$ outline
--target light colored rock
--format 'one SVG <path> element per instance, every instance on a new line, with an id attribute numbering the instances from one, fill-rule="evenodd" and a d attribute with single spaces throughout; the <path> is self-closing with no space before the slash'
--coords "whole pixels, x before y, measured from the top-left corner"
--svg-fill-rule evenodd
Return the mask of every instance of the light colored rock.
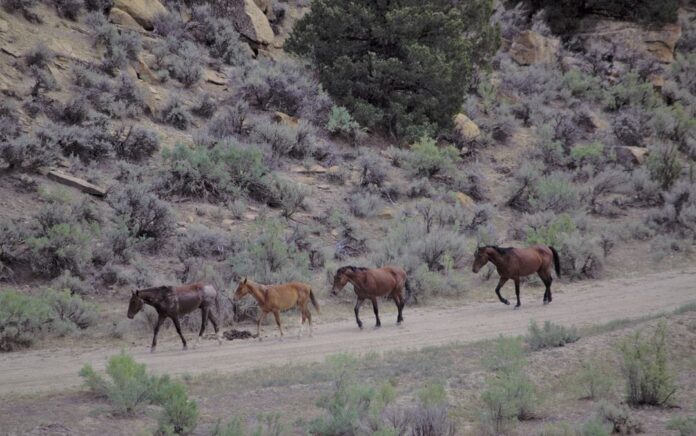
<path id="1" fill-rule="evenodd" d="M 275 112 L 272 118 L 274 122 L 292 127 L 297 127 L 299 124 L 299 119 L 291 116 L 282 112 Z"/>
<path id="2" fill-rule="evenodd" d="M 609 129 L 609 123 L 595 112 L 593 111 L 587 111 L 586 115 L 587 119 L 593 128 L 594 130 L 598 130 L 600 131 Z"/>
<path id="3" fill-rule="evenodd" d="M 223 86 L 227 84 L 227 79 L 223 74 L 209 69 L 205 69 L 203 73 L 203 77 L 206 82 L 216 85 Z"/>
<path id="4" fill-rule="evenodd" d="M 468 195 L 462 192 L 457 192 L 454 194 L 456 199 L 459 204 L 466 208 L 473 209 L 475 206 L 475 201 Z"/>
<path id="5" fill-rule="evenodd" d="M 0 48 L 1 51 L 15 58 L 19 58 L 23 55 L 15 47 L 9 46 L 4 46 Z"/>
<path id="6" fill-rule="evenodd" d="M 665 80 L 666 82 L 665 76 L 661 74 L 651 74 L 647 78 L 655 88 L 659 88 L 660 90 L 665 84 Z"/>
<path id="7" fill-rule="evenodd" d="M 109 15 L 109 21 L 114 24 L 118 25 L 135 30 L 140 30 L 142 27 L 131 15 L 120 9 L 115 7 L 110 10 Z"/>
<path id="8" fill-rule="evenodd" d="M 102 197 L 106 195 L 106 191 L 105 189 L 88 182 L 84 180 L 62 172 L 57 170 L 49 170 L 47 174 L 48 178 L 65 185 L 77 188 L 87 193 Z"/>
<path id="9" fill-rule="evenodd" d="M 649 153 L 648 149 L 643 147 L 629 146 L 616 146 L 615 149 L 617 161 L 624 165 L 633 166 L 640 165 L 644 163 Z"/>
<path id="10" fill-rule="evenodd" d="M 394 210 L 395 209 L 389 208 L 391 207 L 386 207 L 376 216 L 381 219 L 388 220 L 394 219 L 394 218 L 396 214 Z"/>
<path id="11" fill-rule="evenodd" d="M 469 117 L 462 113 L 460 113 L 455 116 L 454 121 L 455 130 L 459 136 L 459 138 L 463 143 L 467 143 L 478 139 L 481 133 L 479 128 Z"/>
<path id="12" fill-rule="evenodd" d="M 149 84 L 155 84 L 159 83 L 158 79 L 156 75 L 149 67 L 145 61 L 139 57 L 138 57 L 136 61 L 131 63 L 139 79 L 144 81 Z"/>
<path id="13" fill-rule="evenodd" d="M 146 30 L 152 30 L 155 16 L 161 13 L 167 13 L 167 9 L 162 4 L 159 0 L 114 0 L 114 7 L 119 9 L 129 15 Z"/>
<path id="14" fill-rule="evenodd" d="M 582 20 L 580 26 L 582 31 L 578 34 L 586 52 L 593 51 L 601 55 L 611 55 L 618 61 L 634 55 L 647 56 L 664 63 L 671 63 L 674 59 L 674 50 L 677 42 L 681 36 L 681 26 L 677 23 L 665 25 L 659 28 L 649 29 L 634 23 L 604 19 L 589 18 Z"/>
<path id="15" fill-rule="evenodd" d="M 236 30 L 241 34 L 250 40 L 259 44 L 268 45 L 272 43 L 275 35 L 266 16 L 253 0 L 222 0 L 216 3 L 215 7 L 220 15 L 229 17 L 233 20 Z"/>
<path id="16" fill-rule="evenodd" d="M 248 221 L 252 221 L 256 219 L 258 215 L 253 213 L 248 212 L 243 214 L 243 219 Z"/>
<path id="17" fill-rule="evenodd" d="M 291 171 L 296 173 L 303 174 L 323 174 L 327 172 L 326 168 L 318 164 L 314 164 L 308 168 L 299 165 L 292 168 Z"/>
<path id="18" fill-rule="evenodd" d="M 0 33 L 4 33 L 8 31 L 9 29 L 9 27 L 8 23 L 4 19 L 0 18 Z"/>
<path id="19" fill-rule="evenodd" d="M 560 46 L 560 40 L 556 38 L 551 38 L 545 37 L 531 30 L 527 30 L 520 33 L 514 40 L 510 49 L 510 55 L 515 61 L 521 65 L 529 65 L 543 63 L 552 63 L 556 61 L 557 56 Z"/>

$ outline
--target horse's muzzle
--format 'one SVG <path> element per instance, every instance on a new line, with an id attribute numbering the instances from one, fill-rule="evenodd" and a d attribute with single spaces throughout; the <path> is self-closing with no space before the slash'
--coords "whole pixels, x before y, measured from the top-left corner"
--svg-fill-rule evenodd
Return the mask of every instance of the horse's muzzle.
<path id="1" fill-rule="evenodd" d="M 129 313 L 127 315 L 128 320 L 129 319 L 133 319 L 134 317 L 134 315 Z"/>
<path id="2" fill-rule="evenodd" d="M 472 272 L 474 273 L 478 273 L 480 269 L 474 266 L 473 268 L 472 266 Z"/>

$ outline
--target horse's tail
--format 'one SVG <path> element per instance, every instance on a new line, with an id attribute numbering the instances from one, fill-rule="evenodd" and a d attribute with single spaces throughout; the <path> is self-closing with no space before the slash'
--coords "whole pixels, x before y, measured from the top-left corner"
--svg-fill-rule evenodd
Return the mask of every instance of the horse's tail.
<path id="1" fill-rule="evenodd" d="M 216 310 L 217 314 L 216 315 L 218 320 L 222 320 L 221 316 L 220 301 L 220 292 L 216 290 L 215 301 Z"/>
<path id="2" fill-rule="evenodd" d="M 414 297 L 413 292 L 408 279 L 406 279 L 405 282 L 405 301 L 403 302 L 407 303 L 410 302 L 411 298 Z M 417 304 L 417 299 L 416 302 Z"/>
<path id="3" fill-rule="evenodd" d="M 318 313 L 320 312 L 319 306 L 314 294 L 311 288 L 310 288 L 309 292 L 309 296 L 312 304 Z"/>
<path id="4" fill-rule="evenodd" d="M 550 250 L 552 251 L 554 264 L 557 277 L 561 277 L 560 263 L 560 259 L 558 254 L 556 250 L 553 247 L 549 246 Z"/>

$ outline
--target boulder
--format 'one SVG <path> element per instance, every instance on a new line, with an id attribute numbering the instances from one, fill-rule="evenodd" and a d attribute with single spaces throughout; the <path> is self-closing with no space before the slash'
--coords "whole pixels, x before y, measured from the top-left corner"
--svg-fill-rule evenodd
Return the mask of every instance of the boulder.
<path id="1" fill-rule="evenodd" d="M 307 167 L 300 165 L 292 167 L 291 171 L 296 173 L 303 174 L 324 174 L 327 172 L 327 168 L 317 164 Z"/>
<path id="2" fill-rule="evenodd" d="M 643 147 L 629 146 L 616 146 L 615 150 L 617 161 L 623 165 L 628 166 L 635 166 L 640 165 L 644 163 L 646 158 L 649 153 L 648 149 Z"/>
<path id="3" fill-rule="evenodd" d="M 110 10 L 108 19 L 111 23 L 135 30 L 140 30 L 142 27 L 131 15 L 122 10 L 115 7 Z"/>
<path id="4" fill-rule="evenodd" d="M 545 37 L 536 32 L 529 30 L 518 33 L 510 48 L 510 55 L 519 65 L 529 65 L 543 63 L 552 63 L 556 61 L 557 56 L 560 46 L 560 40 L 556 38 L 551 38 Z"/>
<path id="5" fill-rule="evenodd" d="M 475 206 L 475 201 L 468 195 L 462 192 L 456 192 L 454 195 L 458 203 L 464 207 L 469 209 L 473 209 Z"/>
<path id="6" fill-rule="evenodd" d="M 468 143 L 478 139 L 481 133 L 479 128 L 469 117 L 462 113 L 460 113 L 455 116 L 454 121 L 455 130 L 459 137 L 459 140 L 463 143 Z"/>
<path id="7" fill-rule="evenodd" d="M 136 74 L 139 79 L 144 81 L 149 84 L 155 85 L 160 83 L 157 76 L 150 68 L 144 60 L 139 56 L 136 61 L 132 63 L 133 69 L 135 70 Z"/>
<path id="8" fill-rule="evenodd" d="M 106 191 L 105 189 L 90 183 L 84 180 L 62 172 L 57 170 L 50 170 L 47 174 L 48 178 L 65 185 L 77 188 L 89 194 L 102 197 L 106 195 Z"/>
<path id="9" fill-rule="evenodd" d="M 675 46 L 681 35 L 681 26 L 676 23 L 663 25 L 662 27 L 649 29 L 635 23 L 605 19 L 587 18 L 582 21 L 579 36 L 586 52 L 593 51 L 600 55 L 604 55 L 619 60 L 626 60 L 636 55 L 650 58 L 663 63 L 671 63 L 674 59 Z"/>
<path id="10" fill-rule="evenodd" d="M 396 214 L 394 210 L 395 209 L 389 208 L 391 207 L 386 207 L 376 216 L 381 219 L 388 220 L 394 219 L 394 218 Z"/>
<path id="11" fill-rule="evenodd" d="M 155 16 L 161 13 L 167 13 L 167 9 L 162 4 L 159 0 L 113 0 L 114 7 L 130 15 L 140 26 L 147 30 L 152 30 Z"/>
<path id="12" fill-rule="evenodd" d="M 282 112 L 275 112 L 273 115 L 272 120 L 277 123 L 286 125 L 292 127 L 298 127 L 299 123 L 299 119 L 291 116 Z"/>
<path id="13" fill-rule="evenodd" d="M 220 86 L 223 86 L 227 84 L 227 79 L 224 74 L 209 69 L 205 69 L 203 73 L 203 77 L 206 82 L 209 83 Z"/>
<path id="14" fill-rule="evenodd" d="M 272 43 L 274 39 L 274 34 L 267 17 L 255 2 L 254 0 L 222 0 L 215 2 L 214 7 L 218 15 L 231 18 L 234 23 L 236 30 L 245 37 L 254 42 L 263 45 L 268 45 Z"/>

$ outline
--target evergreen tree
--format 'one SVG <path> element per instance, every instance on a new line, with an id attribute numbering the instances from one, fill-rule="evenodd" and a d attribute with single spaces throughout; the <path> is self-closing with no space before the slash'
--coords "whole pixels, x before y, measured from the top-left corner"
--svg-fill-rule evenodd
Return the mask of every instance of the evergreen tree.
<path id="1" fill-rule="evenodd" d="M 497 48 L 499 41 L 499 29 L 489 24 L 494 2 L 489 0 L 314 0 L 310 10 L 296 25 L 286 45 L 287 50 L 308 57 L 316 68 L 323 86 L 341 104 L 349 108 L 357 120 L 365 126 L 385 131 L 396 137 L 411 139 L 427 134 L 432 135 L 440 128 L 451 126 L 452 117 L 460 108 L 466 91 L 478 66 L 484 63 Z"/>

